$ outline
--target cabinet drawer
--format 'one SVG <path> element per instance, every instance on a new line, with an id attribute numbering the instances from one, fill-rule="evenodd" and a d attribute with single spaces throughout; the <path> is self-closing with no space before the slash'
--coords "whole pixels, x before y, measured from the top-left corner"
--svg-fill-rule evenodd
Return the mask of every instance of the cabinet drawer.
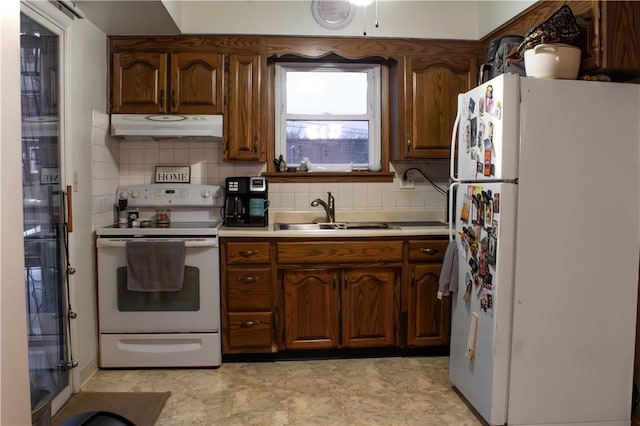
<path id="1" fill-rule="evenodd" d="M 325 262 L 343 263 L 344 262 L 374 262 L 387 261 L 389 262 L 402 260 L 402 241 L 347 242 L 335 241 L 325 241 L 323 242 L 285 242 L 277 244 L 277 254 L 278 262 L 283 263 L 302 263 Z"/>
<path id="2" fill-rule="evenodd" d="M 271 279 L 271 270 L 267 268 L 246 268 L 239 270 L 227 270 L 226 294 L 228 311 L 271 311 L 272 292 Z"/>
<path id="3" fill-rule="evenodd" d="M 225 244 L 226 252 L 226 258 L 225 260 L 227 264 L 268 263 L 269 263 L 271 258 L 270 253 L 270 243 L 266 242 L 229 242 Z"/>
<path id="4" fill-rule="evenodd" d="M 230 349 L 235 349 L 257 347 L 266 347 L 270 348 L 272 344 L 271 317 L 271 313 L 265 312 L 248 313 L 229 313 L 229 327 L 228 340 Z"/>
<path id="5" fill-rule="evenodd" d="M 445 251 L 448 244 L 448 240 L 422 240 L 420 241 L 414 240 L 409 242 L 409 261 L 434 262 L 439 262 L 443 260 Z"/>

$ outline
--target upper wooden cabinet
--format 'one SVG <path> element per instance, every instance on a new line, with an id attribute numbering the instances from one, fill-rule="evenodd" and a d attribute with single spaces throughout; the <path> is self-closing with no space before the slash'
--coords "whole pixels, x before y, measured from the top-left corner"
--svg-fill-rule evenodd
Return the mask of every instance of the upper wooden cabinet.
<path id="1" fill-rule="evenodd" d="M 568 4 L 576 17 L 582 33 L 571 42 L 582 49 L 582 58 L 580 75 L 589 74 L 593 75 L 602 73 L 609 76 L 615 81 L 625 81 L 640 77 L 640 24 L 640 1 L 608 1 L 594 0 L 592 1 L 546 1 L 538 2 L 513 19 L 486 36 L 482 41 L 486 43 L 495 38 L 509 34 L 526 35 L 529 30 L 541 24 L 563 5 Z"/>
<path id="2" fill-rule="evenodd" d="M 640 2 L 634 1 L 591 1 L 589 2 L 573 2 L 569 4 L 580 23 L 584 24 L 580 37 L 575 41 L 582 49 L 581 73 L 611 73 L 616 80 L 640 75 Z"/>
<path id="3" fill-rule="evenodd" d="M 223 91 L 224 55 L 215 53 L 173 53 L 170 55 L 171 61 L 171 70 L 169 106 L 169 112 L 192 114 L 218 114 L 223 112 Z"/>
<path id="4" fill-rule="evenodd" d="M 112 76 L 111 113 L 161 113 L 166 112 L 167 60 L 168 55 L 164 53 L 139 53 L 113 53 Z"/>
<path id="5" fill-rule="evenodd" d="M 266 70 L 266 59 L 261 55 L 244 55 L 230 54 L 229 59 L 228 86 L 228 104 L 225 116 L 225 126 L 226 141 L 223 155 L 225 161 L 255 161 L 264 162 L 266 158 L 265 133 L 261 125 L 263 120 L 261 116 L 262 112 L 263 74 Z"/>
<path id="6" fill-rule="evenodd" d="M 393 159 L 398 160 L 427 159 L 449 158 L 451 135 L 456 114 L 458 94 L 465 92 L 474 87 L 477 73 L 475 65 L 476 61 L 467 57 L 453 63 L 440 63 L 432 57 L 416 57 L 408 56 L 404 58 L 403 92 L 401 94 L 400 106 L 403 110 L 404 120 L 393 151 Z"/>
<path id="7" fill-rule="evenodd" d="M 117 52 L 113 54 L 111 113 L 172 113 L 195 114 L 218 114 L 223 112 L 223 75 L 224 55 L 213 53 L 183 53 Z"/>

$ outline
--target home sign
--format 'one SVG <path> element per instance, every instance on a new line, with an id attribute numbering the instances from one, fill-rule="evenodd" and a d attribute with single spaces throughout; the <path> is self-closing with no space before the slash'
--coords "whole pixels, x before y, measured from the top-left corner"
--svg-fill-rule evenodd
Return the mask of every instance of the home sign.
<path id="1" fill-rule="evenodd" d="M 155 173 L 155 183 L 190 183 L 190 166 L 156 166 Z"/>

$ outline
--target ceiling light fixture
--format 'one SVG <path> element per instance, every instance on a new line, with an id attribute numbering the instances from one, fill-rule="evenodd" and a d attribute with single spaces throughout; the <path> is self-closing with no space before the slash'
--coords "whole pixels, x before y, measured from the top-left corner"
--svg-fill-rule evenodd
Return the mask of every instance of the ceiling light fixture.
<path id="1" fill-rule="evenodd" d="M 353 5 L 360 6 L 365 6 L 369 5 L 373 3 L 373 0 L 349 0 Z"/>

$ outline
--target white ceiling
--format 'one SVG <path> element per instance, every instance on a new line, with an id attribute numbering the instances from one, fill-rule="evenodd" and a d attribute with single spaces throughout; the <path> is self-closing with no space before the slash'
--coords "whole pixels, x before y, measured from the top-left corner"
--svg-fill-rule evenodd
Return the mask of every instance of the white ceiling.
<path id="1" fill-rule="evenodd" d="M 73 1 L 82 11 L 89 20 L 107 35 L 173 35 L 182 33 L 160 0 L 134 1 L 121 1 L 113 0 L 104 1 L 84 0 L 86 1 Z"/>

